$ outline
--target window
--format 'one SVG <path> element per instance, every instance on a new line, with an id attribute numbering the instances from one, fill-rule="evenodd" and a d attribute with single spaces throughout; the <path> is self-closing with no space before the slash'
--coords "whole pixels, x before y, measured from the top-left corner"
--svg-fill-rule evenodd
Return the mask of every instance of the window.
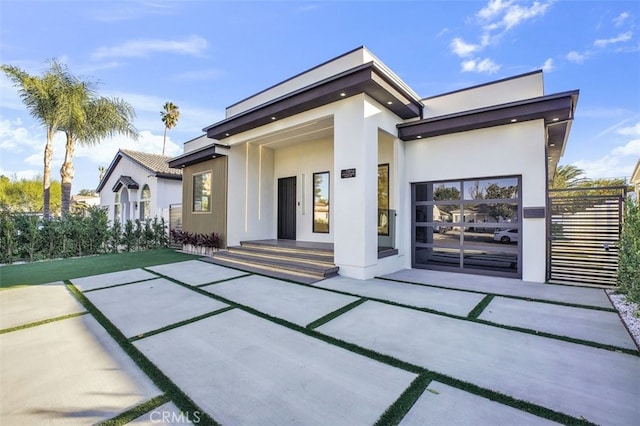
<path id="1" fill-rule="evenodd" d="M 149 186 L 145 183 L 141 192 L 140 211 L 140 219 L 145 220 L 150 219 L 151 214 L 150 209 L 150 202 L 151 194 Z"/>
<path id="2" fill-rule="evenodd" d="M 419 183 L 413 185 L 413 267 L 451 270 L 458 269 L 486 271 L 491 274 L 520 277 L 520 241 L 518 237 L 520 226 L 520 176 L 477 179 L 469 179 L 452 181 Z"/>
<path id="3" fill-rule="evenodd" d="M 382 164 L 378 166 L 378 235 L 389 235 L 389 164 Z"/>
<path id="4" fill-rule="evenodd" d="M 329 172 L 324 172 L 320 173 L 313 173 L 313 179 L 314 185 L 313 192 L 314 196 L 313 209 L 313 232 L 318 233 L 329 233 L 329 216 Z"/>
<path id="5" fill-rule="evenodd" d="M 211 172 L 204 172 L 204 173 L 193 174 L 193 207 L 192 205 L 193 212 L 211 212 Z"/>
<path id="6" fill-rule="evenodd" d="M 113 222 L 121 220 L 120 219 L 121 210 L 120 197 L 120 193 L 116 191 L 114 201 L 114 211 Z"/>

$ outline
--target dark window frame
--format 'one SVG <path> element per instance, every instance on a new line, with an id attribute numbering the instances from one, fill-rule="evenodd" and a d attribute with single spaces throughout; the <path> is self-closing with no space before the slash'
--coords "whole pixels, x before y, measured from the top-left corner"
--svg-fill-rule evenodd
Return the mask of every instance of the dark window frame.
<path id="1" fill-rule="evenodd" d="M 330 171 L 325 171 L 321 172 L 314 172 L 312 182 L 313 205 L 312 216 L 312 233 L 323 233 L 327 234 L 330 233 L 330 186 Z M 318 199 L 316 191 L 316 176 L 320 176 L 322 175 L 326 175 L 327 185 L 326 204 L 326 213 L 322 213 L 323 216 L 326 215 L 326 230 L 324 227 L 324 223 L 318 220 L 316 216 L 321 214 L 317 210 L 317 203 Z"/>

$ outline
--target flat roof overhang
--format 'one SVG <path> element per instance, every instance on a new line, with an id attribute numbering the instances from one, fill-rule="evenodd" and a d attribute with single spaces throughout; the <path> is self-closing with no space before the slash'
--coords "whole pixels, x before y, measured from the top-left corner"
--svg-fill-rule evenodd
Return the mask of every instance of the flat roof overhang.
<path id="1" fill-rule="evenodd" d="M 208 137 L 219 140 L 288 117 L 364 92 L 403 119 L 417 118 L 421 117 L 423 106 L 419 99 L 415 98 L 397 83 L 387 76 L 383 70 L 372 61 L 288 94 L 219 122 L 204 129 Z"/>
<path id="2" fill-rule="evenodd" d="M 544 120 L 547 137 L 547 152 L 551 177 L 565 148 L 579 95 L 579 91 L 575 90 L 499 105 L 419 120 L 409 123 L 397 125 L 399 138 L 404 141 L 409 141 L 467 131 L 540 119 Z"/>
<path id="3" fill-rule="evenodd" d="M 187 166 L 199 163 L 211 159 L 226 156 L 219 151 L 225 150 L 230 148 L 230 146 L 214 143 L 201 148 L 184 154 L 167 161 L 170 168 L 183 168 Z"/>

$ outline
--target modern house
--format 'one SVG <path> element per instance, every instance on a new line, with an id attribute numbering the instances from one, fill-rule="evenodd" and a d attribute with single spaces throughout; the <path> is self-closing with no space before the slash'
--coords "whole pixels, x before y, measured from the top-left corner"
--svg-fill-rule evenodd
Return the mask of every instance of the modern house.
<path id="1" fill-rule="evenodd" d="M 143 220 L 163 217 L 167 222 L 169 217 L 169 205 L 174 204 L 180 204 L 182 196 L 182 170 L 169 168 L 167 161 L 171 158 L 165 156 L 129 150 L 120 149 L 102 176 L 96 191 L 100 196 L 100 206 L 108 209 L 108 216 L 112 221 L 119 220 L 121 224 L 129 220 L 133 221 L 137 219 Z"/>
<path id="2" fill-rule="evenodd" d="M 538 283 L 546 280 L 547 236 L 547 187 L 565 147 L 579 94 L 577 90 L 545 95 L 542 70 L 435 96 L 422 98 L 367 49 L 360 47 L 264 90 L 226 108 L 226 118 L 203 129 L 207 135 L 184 144 L 184 154 L 172 159 L 169 166 L 183 169 L 183 229 L 193 232 L 218 232 L 228 248 L 236 247 L 244 241 L 265 240 L 289 241 L 294 246 L 329 246 L 340 274 L 362 280 L 406 268 L 424 268 L 523 278 Z M 516 243 L 502 244 L 493 239 L 494 233 L 517 228 L 520 237 Z M 483 232 L 469 231 L 482 211 Z"/>

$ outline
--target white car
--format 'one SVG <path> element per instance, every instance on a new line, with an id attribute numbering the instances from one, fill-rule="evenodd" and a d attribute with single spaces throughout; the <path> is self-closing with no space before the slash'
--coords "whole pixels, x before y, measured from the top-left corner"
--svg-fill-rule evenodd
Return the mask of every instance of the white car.
<path id="1" fill-rule="evenodd" d="M 518 241 L 518 229 L 496 229 L 493 238 L 494 241 L 498 241 L 505 244 Z"/>

